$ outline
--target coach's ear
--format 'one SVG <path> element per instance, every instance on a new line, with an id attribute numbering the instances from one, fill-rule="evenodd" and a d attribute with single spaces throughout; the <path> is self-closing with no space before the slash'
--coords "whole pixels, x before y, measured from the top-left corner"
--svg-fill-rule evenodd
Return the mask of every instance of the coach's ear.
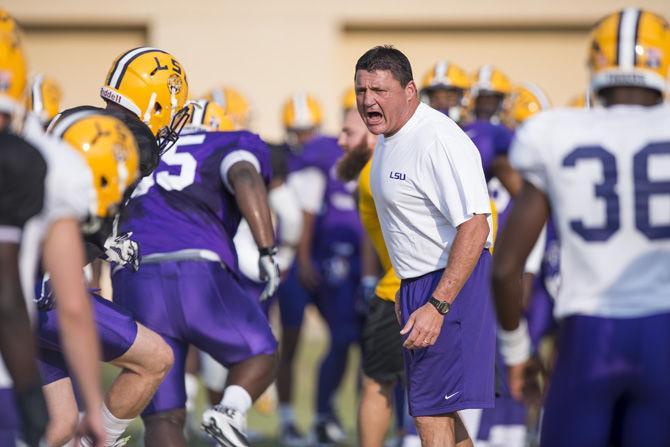
<path id="1" fill-rule="evenodd" d="M 418 98 L 418 90 L 416 84 L 414 80 L 410 80 L 406 86 L 405 87 L 406 99 L 409 103 L 410 102 Z"/>

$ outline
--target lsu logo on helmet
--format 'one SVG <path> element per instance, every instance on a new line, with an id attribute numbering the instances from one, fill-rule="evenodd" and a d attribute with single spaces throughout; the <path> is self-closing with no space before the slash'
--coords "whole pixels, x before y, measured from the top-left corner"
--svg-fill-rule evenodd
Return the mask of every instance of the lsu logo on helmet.
<path id="1" fill-rule="evenodd" d="M 118 208 L 127 189 L 137 180 L 139 173 L 139 150 L 135 139 L 131 131 L 119 120 L 111 116 L 88 111 L 82 111 L 68 116 L 58 121 L 50 132 L 67 143 L 84 157 L 92 173 L 96 196 L 95 202 L 91 207 L 92 224 L 85 228 L 86 232 L 96 232 L 101 220 L 113 216 Z"/>
<path id="2" fill-rule="evenodd" d="M 116 103 L 137 115 L 150 129 L 157 138 L 162 153 L 175 142 L 188 117 L 188 110 L 186 103 L 188 96 L 188 83 L 186 74 L 180 63 L 169 53 L 156 48 L 140 47 L 122 53 L 112 64 L 100 93 L 103 99 Z"/>
<path id="3" fill-rule="evenodd" d="M 312 95 L 302 92 L 291 96 L 285 103 L 282 110 L 282 121 L 285 128 L 289 130 L 297 131 L 313 129 L 318 127 L 322 124 L 323 116 L 321 105 Z"/>
<path id="4" fill-rule="evenodd" d="M 604 88 L 622 86 L 632 86 L 648 88 L 664 93 L 667 87 L 667 80 L 670 68 L 670 27 L 667 21 L 657 14 L 637 8 L 626 8 L 601 19 L 595 26 L 591 35 L 592 42 L 589 54 L 588 63 L 591 73 L 591 89 L 595 94 Z"/>
<path id="5" fill-rule="evenodd" d="M 236 129 L 248 129 L 251 118 L 251 108 L 249 102 L 241 93 L 234 89 L 229 87 L 218 87 L 213 89 L 204 96 L 204 99 L 215 103 L 222 107 L 226 115 L 233 123 Z"/>
<path id="6" fill-rule="evenodd" d="M 191 132 L 196 131 L 231 131 L 235 129 L 233 122 L 226 114 L 224 110 L 221 106 L 214 102 L 203 99 L 195 101 L 191 101 L 188 106 L 191 108 L 189 120 L 183 130 Z"/>

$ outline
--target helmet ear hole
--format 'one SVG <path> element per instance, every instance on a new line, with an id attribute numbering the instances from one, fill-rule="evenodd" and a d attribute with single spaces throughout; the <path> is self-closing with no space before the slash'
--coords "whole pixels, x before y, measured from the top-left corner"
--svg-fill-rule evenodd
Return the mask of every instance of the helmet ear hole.
<path id="1" fill-rule="evenodd" d="M 156 114 L 160 114 L 162 110 L 162 106 L 159 102 L 155 102 L 154 105 L 154 113 Z"/>
<path id="2" fill-rule="evenodd" d="M 103 188 L 107 187 L 108 183 L 109 183 L 107 178 L 105 176 L 101 176 L 100 180 L 100 184 L 101 188 Z"/>

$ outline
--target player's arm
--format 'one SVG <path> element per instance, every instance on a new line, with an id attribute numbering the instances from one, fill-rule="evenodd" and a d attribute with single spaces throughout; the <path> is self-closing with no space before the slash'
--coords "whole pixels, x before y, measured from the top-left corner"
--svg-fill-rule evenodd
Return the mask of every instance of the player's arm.
<path id="1" fill-rule="evenodd" d="M 507 156 L 505 155 L 498 155 L 493 161 L 491 165 L 491 171 L 494 176 L 498 178 L 512 197 L 516 197 L 521 191 L 523 184 L 523 179 L 519 173 L 512 167 Z"/>
<path id="2" fill-rule="evenodd" d="M 326 178 L 317 168 L 309 167 L 288 176 L 288 182 L 298 198 L 302 213 L 303 226 L 297 249 L 298 274 L 301 282 L 308 290 L 315 290 L 321 282 L 321 278 L 312 261 L 312 251 L 317 214 L 322 206 L 326 185 Z"/>
<path id="3" fill-rule="evenodd" d="M 271 208 L 279 222 L 279 227 L 281 244 L 277 256 L 277 260 L 281 271 L 286 271 L 293 262 L 303 226 L 303 216 L 297 199 L 294 192 L 284 181 L 269 190 L 269 202 Z"/>
<path id="4" fill-rule="evenodd" d="M 100 344 L 92 316 L 92 306 L 85 287 L 85 280 L 82 268 L 85 264 L 83 244 L 77 219 L 71 218 L 64 218 L 56 221 L 51 225 L 43 246 L 43 262 L 45 271 L 49 272 L 54 292 L 57 297 L 57 310 L 59 317 L 59 328 L 65 356 L 81 391 L 85 406 L 90 416 L 97 417 L 102 406 L 102 389 L 100 381 Z"/>
<path id="5" fill-rule="evenodd" d="M 500 328 L 498 337 L 500 349 L 506 364 L 510 367 L 509 375 L 511 393 L 516 399 L 521 400 L 524 385 L 525 365 L 530 355 L 530 341 L 526 324 L 522 317 L 523 305 L 522 301 L 523 293 L 522 277 L 526 260 L 536 242 L 549 215 L 549 206 L 546 195 L 529 182 L 525 182 L 521 192 L 515 200 L 506 225 L 501 234 L 494 255 L 492 280 L 494 300 Z"/>
<path id="6" fill-rule="evenodd" d="M 42 391 L 42 383 L 37 369 L 35 344 L 25 301 L 21 289 L 18 268 L 18 254 L 19 248 L 18 241 L 14 242 L 0 241 L 0 351 L 13 382 L 25 440 L 30 446 L 37 445 L 45 432 L 48 420 L 47 407 Z"/>
<path id="7" fill-rule="evenodd" d="M 242 215 L 248 223 L 257 246 L 261 248 L 270 248 L 274 246 L 274 236 L 270 210 L 268 204 L 268 198 L 267 189 L 263 180 L 256 167 L 250 161 L 240 161 L 233 164 L 228 170 L 228 181 L 235 195 L 236 201 Z"/>
<path id="8" fill-rule="evenodd" d="M 453 303 L 465 283 L 469 277 L 482 254 L 489 232 L 489 227 L 486 215 L 480 214 L 474 216 L 459 225 L 449 253 L 448 263 L 432 296 L 439 300 Z M 418 348 L 423 348 L 434 343 L 439 335 L 444 317 L 435 308 L 432 304 L 426 304 L 410 317 L 401 332 L 402 336 L 412 330 L 404 345 L 407 349 Z"/>
<path id="9" fill-rule="evenodd" d="M 274 234 L 268 202 L 267 189 L 264 181 L 260 174 L 259 162 L 250 152 L 239 153 L 238 161 L 231 157 L 224 160 L 221 168 L 227 186 L 234 194 L 242 216 L 246 219 L 260 253 L 259 264 L 261 279 L 267 282 L 265 289 L 260 298 L 263 300 L 274 294 L 279 285 L 279 268 L 275 257 L 277 253 L 275 247 Z"/>

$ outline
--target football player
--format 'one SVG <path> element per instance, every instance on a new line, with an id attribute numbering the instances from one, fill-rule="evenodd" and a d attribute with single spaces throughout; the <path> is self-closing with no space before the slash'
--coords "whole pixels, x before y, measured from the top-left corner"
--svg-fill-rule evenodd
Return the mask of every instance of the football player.
<path id="1" fill-rule="evenodd" d="M 551 102 L 543 89 L 536 84 L 529 82 L 524 82 L 514 87 L 510 96 L 509 107 L 508 113 L 506 114 L 509 118 L 506 123 L 507 126 L 513 129 L 517 128 L 522 123 L 532 116 L 543 110 L 548 110 L 551 106 Z"/>
<path id="2" fill-rule="evenodd" d="M 524 186 L 514 205 L 494 256 L 493 283 L 501 330 L 499 336 L 502 353 L 511 370 L 524 368 L 531 348 L 526 324 L 521 315 L 519 279 L 523 263 L 550 212 L 560 235 L 561 247 L 560 260 L 561 284 L 553 313 L 561 322 L 557 361 L 546 399 L 541 432 L 542 446 L 642 445 L 653 446 L 669 445 L 670 383 L 670 313 L 668 265 L 670 261 L 670 222 L 667 204 L 670 186 L 667 167 L 670 159 L 670 108 L 663 102 L 670 59 L 669 22 L 654 13 L 636 8 L 626 8 L 601 19 L 593 29 L 589 54 L 591 89 L 605 107 L 597 109 L 559 109 L 538 114 L 519 129 L 511 153 L 512 164 L 523 174 Z"/>
<path id="3" fill-rule="evenodd" d="M 156 166 L 161 152 L 172 145 L 188 117 L 186 102 L 188 95 L 188 85 L 185 72 L 177 60 L 170 54 L 159 49 L 143 47 L 124 52 L 113 62 L 100 93 L 106 103 L 106 109 L 89 106 L 78 107 L 64 111 L 52 120 L 49 130 L 61 135 L 86 112 L 110 116 L 122 121 L 131 132 L 139 150 L 139 169 L 141 175 L 149 175 Z M 103 411 L 106 443 L 114 443 L 133 418 L 144 409 L 173 362 L 172 350 L 156 333 L 133 321 L 132 316 L 92 293 L 91 297 L 96 325 L 100 333 L 104 360 L 120 366 L 122 370 L 106 396 Z M 58 356 L 51 353 L 59 351 L 54 329 L 59 323 L 53 319 L 42 318 L 38 341 L 45 355 L 41 357 L 45 366 L 47 385 L 45 391 L 50 402 L 62 403 L 64 409 L 55 409 L 61 416 L 49 439 L 68 439 L 76 422 L 70 419 L 76 412 L 68 376 L 61 370 Z M 97 220 L 88 226 L 86 235 L 87 263 L 101 256 L 120 265 L 138 266 L 138 247 L 129 234 L 115 234 L 116 214 L 123 214 L 122 204 L 113 212 L 105 214 L 106 218 Z M 45 312 L 49 309 L 52 296 L 48 287 L 42 287 L 39 300 Z M 125 201 L 136 186 L 137 182 L 124 186 Z M 100 187 L 107 184 L 102 178 Z M 100 136 L 110 135 L 105 130 Z"/>
<path id="4" fill-rule="evenodd" d="M 39 74 L 34 76 L 29 87 L 29 93 L 27 102 L 29 111 L 34 113 L 38 116 L 44 127 L 46 129 L 53 118 L 59 113 L 62 96 L 62 91 L 58 83 L 52 78 Z"/>
<path id="5" fill-rule="evenodd" d="M 466 121 L 465 111 L 466 95 L 470 87 L 471 81 L 467 73 L 459 66 L 445 60 L 440 60 L 423 77 L 421 93 L 424 102 L 428 103 L 431 107 L 444 113 L 459 124 Z"/>
<path id="6" fill-rule="evenodd" d="M 139 244 L 142 256 L 141 268 L 135 273 L 130 266 L 116 269 L 113 275 L 114 300 L 129 310 L 138 321 L 161 334 L 173 349 L 175 363 L 142 416 L 146 427 L 145 441 L 148 446 L 184 446 L 185 398 L 184 375 L 185 355 L 190 344 L 206 352 L 229 369 L 226 385 L 221 403 L 203 414 L 203 428 L 223 446 L 246 446 L 245 426 L 246 414 L 252 403 L 272 382 L 275 376 L 277 343 L 256 298 L 249 295 L 242 287 L 233 238 L 242 217 L 247 220 L 259 248 L 262 277 L 266 282 L 264 297 L 272 296 L 279 282 L 279 272 L 275 259 L 274 237 L 266 190 L 270 175 L 268 148 L 258 136 L 247 131 L 225 132 L 200 132 L 184 134 L 163 156 L 154 174 L 143 179 L 126 208 L 129 218 L 121 223 L 121 232 L 131 232 Z"/>
<path id="7" fill-rule="evenodd" d="M 463 128 L 479 150 L 487 181 L 495 176 L 499 179 L 510 194 L 514 196 L 520 188 L 521 182 L 519 175 L 510 167 L 507 158 L 507 153 L 512 136 L 512 132 L 500 123 L 504 100 L 512 90 L 512 86 L 507 76 L 498 69 L 490 65 L 485 65 L 475 73 L 471 89 L 472 100 L 474 104 L 473 110 L 474 120 L 464 125 Z"/>
<path id="8" fill-rule="evenodd" d="M 327 324 L 331 340 L 329 350 L 320 366 L 317 396 L 317 416 L 315 426 L 316 442 L 326 444 L 343 441 L 346 437 L 333 410 L 334 395 L 346 370 L 348 348 L 360 338 L 361 318 L 355 307 L 355 295 L 360 283 L 360 243 L 362 231 L 353 196 L 354 183 L 345 184 L 336 177 L 335 164 L 343 153 L 335 138 L 318 135 L 322 117 L 320 105 L 311 95 L 299 94 L 291 97 L 283 108 L 283 123 L 287 133 L 287 144 L 285 148 L 289 174 L 286 182 L 294 190 L 303 213 L 303 230 L 300 238 L 296 260 L 279 292 L 280 309 L 282 324 L 282 345 L 278 385 L 283 442 L 287 444 L 299 444 L 304 441 L 295 427 L 292 409 L 290 405 L 292 392 L 292 364 L 306 305 L 311 302 L 316 305 Z"/>
<path id="9" fill-rule="evenodd" d="M 0 11 L 0 25 L 2 29 L 11 28 L 11 32 L 0 31 L 0 70 L 4 75 L 0 96 L 0 132 L 18 135 L 25 140 L 25 145 L 36 148 L 46 163 L 45 196 L 43 210 L 26 222 L 22 233 L 19 271 L 24 297 L 32 297 L 34 281 L 39 262 L 52 273 L 55 291 L 67 297 L 62 301 L 58 311 L 62 321 L 60 332 L 68 364 L 80 384 L 83 402 L 88 410 L 79 427 L 78 434 L 87 434 L 95 441 L 93 445 L 102 445 L 103 431 L 100 409 L 102 398 L 98 360 L 99 356 L 98 339 L 91 316 L 91 308 L 86 296 L 82 269 L 83 255 L 79 222 L 87 213 L 88 198 L 92 188 L 90 173 L 81 157 L 57 141 L 44 135 L 41 125 L 33 115 L 25 114 L 25 87 L 27 83 L 25 59 L 17 37 L 18 29 L 9 15 Z M 5 400 L 0 407 L 4 412 L 12 413 L 13 405 Z M 1 417 L 2 422 L 11 423 L 11 417 Z M 27 369 L 25 378 L 29 381 L 32 377 Z M 31 352 L 30 347 L 24 347 L 26 354 Z M 34 445 L 36 441 L 34 437 L 29 440 Z M 30 425 L 26 429 L 39 429 Z M 26 408 L 20 404 L 22 413 Z M 21 340 L 27 344 L 31 340 Z M 33 410 L 39 410 L 38 404 Z"/>
<path id="10" fill-rule="evenodd" d="M 101 336 L 102 360 L 120 367 L 122 371 L 112 384 L 102 408 L 105 431 L 105 445 L 124 445 L 116 443 L 130 423 L 146 405 L 172 364 L 172 352 L 157 334 L 136 323 L 127 311 L 90 291 L 96 325 Z M 83 232 L 93 233 L 103 226 L 103 222 L 114 219 L 128 188 L 135 184 L 138 174 L 139 157 L 136 142 L 128 128 L 116 118 L 89 110 L 82 110 L 58 121 L 50 132 L 80 152 L 89 165 L 94 180 L 96 201 L 87 221 L 82 224 Z M 45 383 L 44 390 L 53 420 L 47 437 L 49 444 L 60 445 L 70 439 L 78 417 L 77 406 L 68 372 L 61 353 L 62 348 L 57 335 L 59 320 L 56 311 L 56 295 L 50 291 L 49 282 L 44 281 L 36 302 L 39 310 L 38 335 L 42 373 Z M 88 446 L 90 440 L 84 439 L 81 445 Z"/>

